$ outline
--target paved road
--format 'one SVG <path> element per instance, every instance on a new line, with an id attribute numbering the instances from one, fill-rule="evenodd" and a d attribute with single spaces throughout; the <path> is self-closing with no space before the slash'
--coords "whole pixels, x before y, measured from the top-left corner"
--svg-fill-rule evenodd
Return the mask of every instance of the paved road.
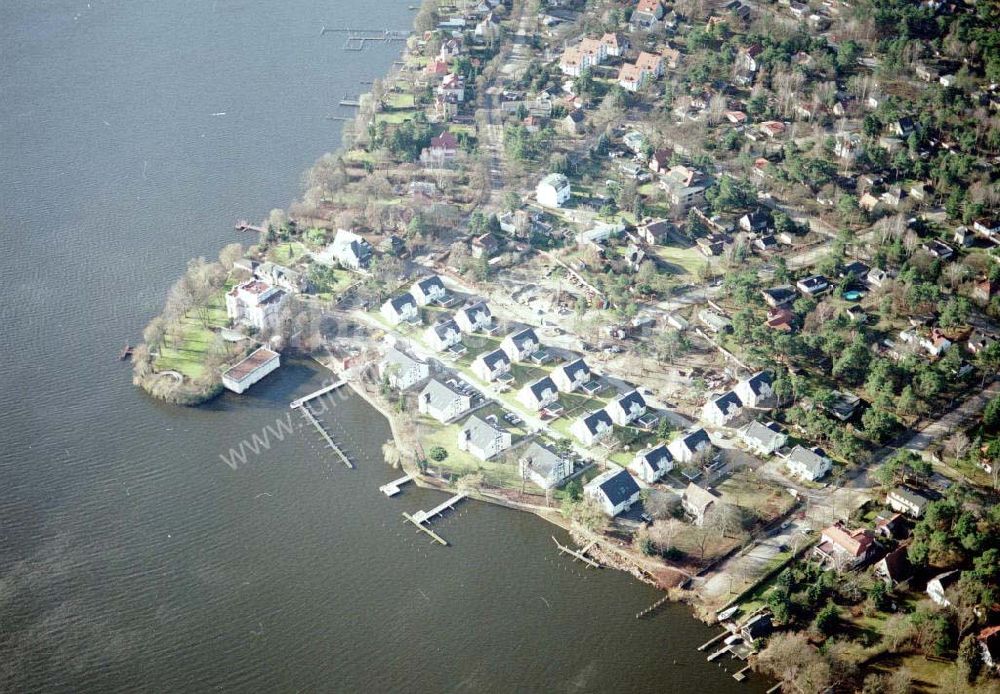
<path id="1" fill-rule="evenodd" d="M 1000 381 L 993 381 L 990 385 L 975 395 L 967 399 L 957 407 L 939 418 L 921 430 L 913 433 L 900 443 L 898 447 L 917 452 L 923 452 L 936 441 L 956 431 L 966 422 L 979 415 L 986 406 L 990 400 L 1000 395 Z"/>

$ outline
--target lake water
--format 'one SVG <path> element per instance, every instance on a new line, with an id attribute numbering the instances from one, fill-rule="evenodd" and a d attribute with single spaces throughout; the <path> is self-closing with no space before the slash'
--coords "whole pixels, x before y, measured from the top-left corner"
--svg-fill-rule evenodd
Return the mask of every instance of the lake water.
<path id="1" fill-rule="evenodd" d="M 587 570 L 556 554 L 549 535 L 564 536 L 533 516 L 470 502 L 435 524 L 453 546 L 440 548 L 401 524 L 400 512 L 428 509 L 445 495 L 411 487 L 389 500 L 376 487 L 395 476 L 378 457 L 388 426 L 356 397 L 339 403 L 324 419 L 346 433 L 358 469 L 349 471 L 325 450 L 312 430 L 296 432 L 233 471 L 219 456 L 289 412 L 288 401 L 317 387 L 325 376 L 306 364 L 289 364 L 243 397 L 225 396 L 203 408 L 185 409 L 158 404 L 136 389 L 116 353 L 160 310 L 166 290 L 192 255 L 212 256 L 237 237 L 230 228 L 238 217 L 257 218 L 290 202 L 309 163 L 340 144 L 335 102 L 388 71 L 399 46 L 344 53 L 336 35 L 319 36 L 321 25 L 404 28 L 413 20 L 407 1 L 223 0 L 7 0 L 0 9 L 0 394 L 0 691 L 507 691 L 758 692 L 761 682 L 738 683 L 694 648 L 715 633 L 672 604 L 647 621 L 633 618 L 659 594 L 618 572 Z"/>

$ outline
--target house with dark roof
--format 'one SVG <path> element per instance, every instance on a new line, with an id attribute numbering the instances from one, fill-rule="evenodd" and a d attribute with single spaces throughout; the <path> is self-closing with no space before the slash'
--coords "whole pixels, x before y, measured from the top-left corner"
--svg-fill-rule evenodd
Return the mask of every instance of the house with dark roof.
<path id="1" fill-rule="evenodd" d="M 541 445 L 536 441 L 532 441 L 522 451 L 518 461 L 520 474 L 538 486 L 543 489 L 550 489 L 557 486 L 572 473 L 572 462 L 566 457 L 546 446 Z"/>
<path id="2" fill-rule="evenodd" d="M 420 321 L 420 312 L 416 302 L 410 292 L 406 293 L 390 298 L 382 305 L 381 310 L 382 315 L 393 325 L 398 325 L 403 322 L 415 323 Z"/>
<path id="3" fill-rule="evenodd" d="M 618 425 L 625 426 L 630 424 L 647 412 L 647 405 L 643 397 L 636 389 L 631 392 L 618 396 L 609 403 L 606 408 L 613 422 Z"/>
<path id="4" fill-rule="evenodd" d="M 541 410 L 557 402 L 559 393 L 557 388 L 551 377 L 546 376 L 536 381 L 525 385 L 520 391 L 518 395 L 518 401 L 535 411 Z"/>
<path id="5" fill-rule="evenodd" d="M 461 344 L 462 340 L 462 333 L 456 322 L 451 317 L 434 324 L 428 327 L 424 333 L 424 339 L 426 343 L 436 351 L 441 352 Z"/>
<path id="6" fill-rule="evenodd" d="M 797 281 L 796 286 L 803 295 L 809 297 L 814 297 L 822 294 L 831 288 L 827 279 L 821 275 L 812 275 Z"/>
<path id="7" fill-rule="evenodd" d="M 669 237 L 673 226 L 665 220 L 654 220 L 638 227 L 637 234 L 642 240 L 651 245 L 663 245 Z"/>
<path id="8" fill-rule="evenodd" d="M 513 362 L 519 362 L 525 360 L 540 348 L 541 344 L 535 332 L 532 328 L 526 328 L 510 334 L 504 338 L 501 344 L 501 348 L 505 351 Z"/>
<path id="9" fill-rule="evenodd" d="M 660 479 L 668 472 L 673 469 L 673 457 L 666 446 L 662 443 L 638 452 L 633 459 L 628 468 L 635 476 L 648 484 L 652 484 Z"/>
<path id="10" fill-rule="evenodd" d="M 738 382 L 734 389 L 745 407 L 762 407 L 766 401 L 772 400 L 774 394 L 772 377 L 769 371 L 760 371 L 749 378 Z"/>
<path id="11" fill-rule="evenodd" d="M 584 445 L 591 446 L 609 436 L 613 430 L 613 422 L 604 408 L 579 417 L 570 427 L 570 432 Z"/>
<path id="12" fill-rule="evenodd" d="M 482 380 L 488 382 L 494 381 L 511 371 L 511 362 L 507 354 L 503 349 L 498 348 L 490 352 L 478 355 L 472 364 L 471 368 L 474 374 Z"/>
<path id="13" fill-rule="evenodd" d="M 668 448 L 676 461 L 683 464 L 692 462 L 707 456 L 712 451 L 712 443 L 706 431 L 702 428 L 697 428 L 677 438 L 669 444 Z"/>
<path id="14" fill-rule="evenodd" d="M 903 545 L 888 554 L 875 564 L 873 571 L 876 576 L 884 581 L 887 587 L 891 589 L 901 585 L 905 585 L 913 576 L 914 571 L 907 554 L 908 546 Z"/>
<path id="15" fill-rule="evenodd" d="M 687 515 L 691 517 L 692 521 L 695 525 L 700 527 L 704 522 L 706 515 L 715 505 L 719 498 L 710 491 L 690 482 L 681 497 L 681 505 Z"/>
<path id="16" fill-rule="evenodd" d="M 773 222 L 771 214 L 768 210 L 762 208 L 759 208 L 749 213 L 743 215 L 739 220 L 739 227 L 747 232 L 760 234 L 769 230 L 772 226 Z"/>
<path id="17" fill-rule="evenodd" d="M 437 379 L 431 379 L 424 387 L 418 397 L 418 412 L 432 417 L 443 423 L 447 423 L 461 416 L 471 408 L 471 396 L 461 392 L 455 388 Z"/>
<path id="18" fill-rule="evenodd" d="M 606 515 L 613 517 L 627 510 L 639 500 L 640 488 L 627 470 L 616 467 L 599 475 L 585 485 L 584 492 L 587 497 L 595 500 Z"/>
<path id="19" fill-rule="evenodd" d="M 786 466 L 791 474 L 808 481 L 817 481 L 826 475 L 832 467 L 831 461 L 819 447 L 808 449 L 798 444 L 791 452 L 786 461 Z"/>
<path id="20" fill-rule="evenodd" d="M 480 301 L 468 306 L 463 307 L 456 312 L 455 317 L 456 322 L 464 333 L 472 333 L 491 330 L 493 326 L 493 318 L 489 308 L 485 302 Z"/>
<path id="21" fill-rule="evenodd" d="M 583 359 L 576 359 L 556 367 L 551 374 L 553 380 L 556 384 L 560 391 L 568 393 L 573 392 L 590 381 L 592 376 L 590 369 Z"/>
<path id="22" fill-rule="evenodd" d="M 766 303 L 773 308 L 784 306 L 793 302 L 799 296 L 791 285 L 781 285 L 776 287 L 760 290 Z"/>
<path id="23" fill-rule="evenodd" d="M 345 268 L 353 270 L 364 270 L 369 266 L 373 255 L 373 248 L 368 241 L 356 233 L 339 228 L 333 242 L 316 258 L 321 262 L 330 262 L 335 261 Z"/>
<path id="24" fill-rule="evenodd" d="M 458 436 L 458 448 L 469 453 L 480 460 L 484 461 L 494 457 L 511 446 L 512 439 L 511 433 L 499 425 L 495 417 L 492 421 L 488 421 L 476 415 L 471 415 L 461 429 Z"/>
<path id="25" fill-rule="evenodd" d="M 728 391 L 706 402 L 702 411 L 702 420 L 711 425 L 717 427 L 728 426 L 743 414 L 743 403 L 738 395 L 733 391 Z"/>
<path id="26" fill-rule="evenodd" d="M 433 275 L 424 278 L 414 283 L 409 291 L 419 306 L 425 306 L 429 304 L 446 301 L 448 293 L 439 275 Z"/>
<path id="27" fill-rule="evenodd" d="M 751 451 L 764 456 L 773 454 L 787 443 L 788 435 L 776 422 L 763 423 L 755 421 L 740 429 L 740 437 Z"/>

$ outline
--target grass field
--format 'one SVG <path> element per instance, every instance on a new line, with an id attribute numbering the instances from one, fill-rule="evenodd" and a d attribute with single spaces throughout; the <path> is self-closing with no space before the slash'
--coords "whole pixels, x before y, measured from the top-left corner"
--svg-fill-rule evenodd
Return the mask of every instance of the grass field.
<path id="1" fill-rule="evenodd" d="M 227 326 L 228 319 L 224 303 L 224 289 L 211 303 L 203 316 L 193 311 L 188 314 L 179 322 L 180 333 L 169 333 L 154 362 L 154 370 L 159 371 L 174 370 L 191 379 L 199 378 L 204 372 L 204 357 L 215 341 L 216 335 L 213 329 Z"/>
<path id="2" fill-rule="evenodd" d="M 272 246 L 268 251 L 267 255 L 267 259 L 275 263 L 283 265 L 289 265 L 295 263 L 303 256 L 309 253 L 309 249 L 304 243 L 296 241 L 290 242 L 282 242 Z"/>
<path id="3" fill-rule="evenodd" d="M 700 268 L 704 266 L 706 259 L 695 247 L 683 248 L 672 246 L 660 246 L 656 248 L 656 255 L 663 261 L 681 269 L 683 273 L 691 275 L 696 275 Z"/>

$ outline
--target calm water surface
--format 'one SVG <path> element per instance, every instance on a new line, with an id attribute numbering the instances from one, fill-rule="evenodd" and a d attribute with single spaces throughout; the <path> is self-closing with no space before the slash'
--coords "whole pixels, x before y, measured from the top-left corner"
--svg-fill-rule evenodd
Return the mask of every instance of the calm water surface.
<path id="1" fill-rule="evenodd" d="M 235 471 L 218 456 L 286 413 L 289 400 L 316 387 L 324 376 L 303 364 L 290 364 L 242 398 L 227 396 L 193 411 L 157 404 L 130 385 L 128 369 L 114 359 L 122 344 L 137 337 L 190 256 L 213 257 L 233 236 L 232 221 L 287 205 L 299 190 L 300 174 L 317 156 L 339 145 L 339 127 L 324 118 L 344 95 L 386 72 L 399 49 L 386 46 L 359 53 L 341 52 L 337 37 L 318 35 L 322 24 L 404 28 L 413 20 L 406 0 L 358 2 L 303 0 L 6 0 L 0 14 L 0 394 L 0 691 L 506 691 L 757 692 L 760 683 L 739 684 L 693 649 L 713 634 L 676 606 L 638 623 L 633 616 L 658 594 L 615 571 L 586 571 L 553 553 L 549 526 L 530 516 L 471 502 L 437 524 L 453 547 L 435 547 L 400 524 L 400 511 L 430 508 L 443 494 L 412 489 L 389 501 L 376 488 L 394 475 L 377 457 L 388 427 L 360 401 L 347 399 L 325 417 L 332 426 L 348 432 L 359 469 L 349 471 L 321 449 L 313 431 L 288 437 Z"/>

